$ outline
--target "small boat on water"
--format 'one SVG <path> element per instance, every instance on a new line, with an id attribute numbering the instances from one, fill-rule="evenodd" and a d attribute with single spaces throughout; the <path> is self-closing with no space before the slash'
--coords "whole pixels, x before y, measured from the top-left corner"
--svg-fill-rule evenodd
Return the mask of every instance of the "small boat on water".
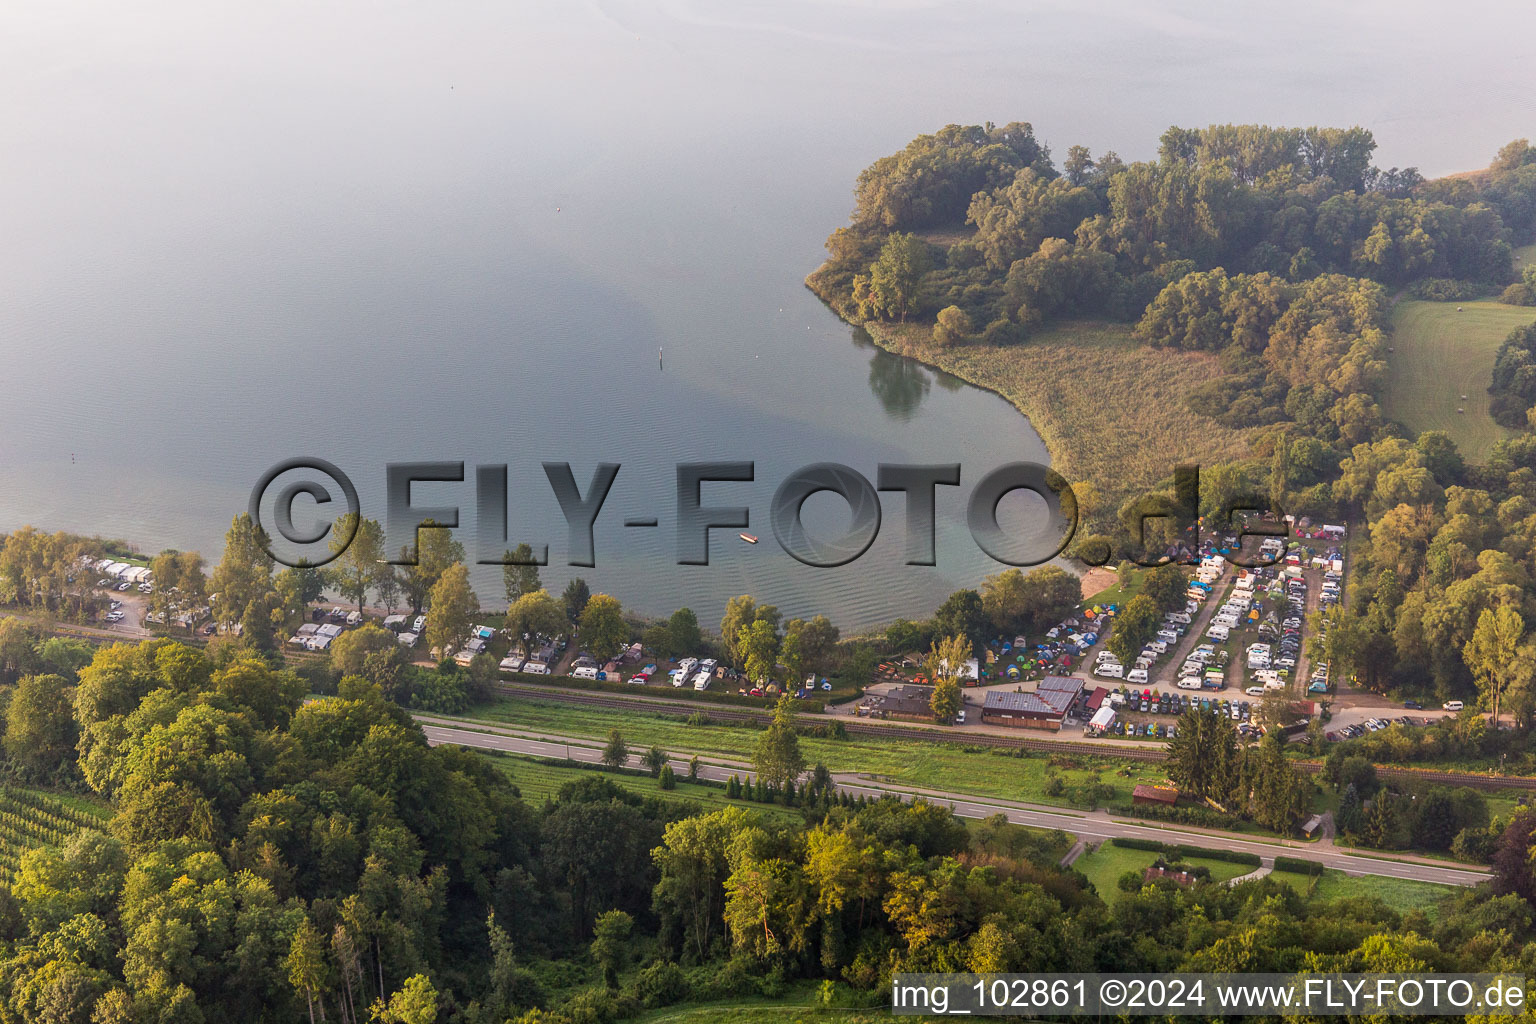
<path id="1" fill-rule="evenodd" d="M 739 534 L 739 537 L 744 541 L 750 544 L 755 544 L 758 542 L 758 538 L 754 535 L 744 532 Z"/>

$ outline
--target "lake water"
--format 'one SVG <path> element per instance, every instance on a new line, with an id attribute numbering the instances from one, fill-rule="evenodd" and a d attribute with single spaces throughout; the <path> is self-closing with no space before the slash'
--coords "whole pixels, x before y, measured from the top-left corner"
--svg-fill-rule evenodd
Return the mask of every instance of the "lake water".
<path id="1" fill-rule="evenodd" d="M 1046 457 L 1028 423 L 1001 400 L 863 345 L 801 286 L 829 230 L 847 218 L 855 174 L 873 159 L 946 122 L 1030 120 L 1059 155 L 1073 142 L 1144 159 L 1167 124 L 1238 120 L 1369 125 L 1378 134 L 1378 162 L 1438 173 L 1479 165 L 1530 123 L 1531 11 L 1495 5 L 1329 4 L 1194 14 L 1180 3 L 1048 4 L 706 3 L 140 4 L 130 8 L 67 1 L 0 11 L 0 530 L 28 523 L 219 555 L 223 532 L 263 470 L 290 455 L 321 455 L 356 480 L 365 514 L 381 516 L 385 463 L 426 458 L 510 464 L 515 538 L 550 543 L 552 588 L 576 573 L 646 613 L 688 604 L 712 624 L 729 596 L 747 591 L 796 615 L 825 611 L 845 629 L 926 612 L 947 593 L 1002 567 L 977 550 L 962 521 L 969 486 L 1002 462 Z M 882 534 L 862 560 L 837 570 L 809 570 L 777 549 L 766 519 L 772 491 L 796 467 L 842 461 L 873 478 L 878 462 L 962 462 L 962 488 L 940 490 L 938 566 L 905 566 L 901 497 L 887 494 Z M 757 482 L 707 491 L 709 503 L 750 505 L 757 546 L 717 531 L 710 566 L 677 568 L 671 511 L 675 462 L 754 459 Z M 598 460 L 623 464 L 599 524 L 595 569 L 569 569 L 563 524 L 539 465 L 570 460 L 583 487 Z M 807 505 L 812 524 L 832 531 L 845 515 L 823 494 Z M 420 489 L 461 505 L 472 527 L 473 486 Z M 500 601 L 499 571 L 476 570 L 485 603 Z M 623 517 L 658 515 L 659 530 L 624 529 Z"/>

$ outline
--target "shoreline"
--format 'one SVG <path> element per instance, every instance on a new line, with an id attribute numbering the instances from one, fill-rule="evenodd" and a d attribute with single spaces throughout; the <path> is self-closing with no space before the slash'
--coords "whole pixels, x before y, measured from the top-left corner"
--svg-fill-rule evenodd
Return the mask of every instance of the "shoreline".
<path id="1" fill-rule="evenodd" d="M 975 342 L 940 349 L 931 339 L 932 323 L 862 320 L 843 315 L 816 286 L 824 264 L 805 278 L 804 285 L 843 323 L 862 329 L 879 349 L 959 379 L 967 385 L 1000 397 L 1024 417 L 1046 448 L 1051 467 L 1075 486 L 1092 483 L 1109 510 L 1132 496 L 1165 487 L 1176 463 L 1214 464 L 1251 458 L 1250 442 L 1257 428 L 1229 428 L 1189 410 L 1179 398 L 1197 385 L 1227 374 L 1213 356 L 1155 351 L 1132 340 L 1129 324 L 1087 319 L 1051 324 L 1014 346 L 993 346 Z M 1173 396 L 1175 401 L 1143 402 L 1143 394 Z"/>

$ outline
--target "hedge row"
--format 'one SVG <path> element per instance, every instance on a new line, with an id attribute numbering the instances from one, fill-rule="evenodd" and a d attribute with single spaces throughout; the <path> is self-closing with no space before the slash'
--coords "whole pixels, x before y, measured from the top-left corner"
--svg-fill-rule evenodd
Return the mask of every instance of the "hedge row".
<path id="1" fill-rule="evenodd" d="M 1109 840 L 1110 845 L 1122 848 L 1163 853 L 1168 850 L 1168 845 L 1159 841 L 1130 837 L 1122 838 L 1116 837 Z"/>
<path id="2" fill-rule="evenodd" d="M 1208 807 L 1193 805 L 1164 806 L 1160 805 L 1133 805 L 1118 806 L 1115 811 L 1129 816 L 1194 826 L 1232 830 L 1240 824 L 1240 819 L 1233 815 L 1220 812 Z"/>
<path id="3" fill-rule="evenodd" d="M 1222 849 L 1208 849 L 1185 844 L 1168 844 L 1154 840 L 1131 837 L 1109 839 L 1110 844 L 1122 848 L 1148 851 L 1187 857 L 1215 860 L 1255 867 L 1261 866 L 1261 858 L 1255 853 Z"/>
<path id="4" fill-rule="evenodd" d="M 1309 875 L 1321 875 L 1324 870 L 1323 864 L 1319 862 L 1286 856 L 1276 856 L 1274 863 L 1274 869 L 1278 871 L 1284 871 Z"/>
<path id="5" fill-rule="evenodd" d="M 1222 849 L 1208 849 L 1182 844 L 1172 847 L 1181 856 L 1223 861 L 1258 868 L 1261 864 L 1261 857 L 1255 853 Z"/>
<path id="6" fill-rule="evenodd" d="M 776 698 L 760 697 L 721 691 L 697 691 L 687 687 L 666 688 L 672 692 L 659 692 L 657 687 L 637 687 L 629 683 L 582 679 L 566 676 L 518 673 L 502 673 L 502 680 L 571 689 L 632 695 L 640 695 L 668 700 L 767 709 L 776 704 Z M 819 699 L 804 699 L 796 701 L 796 711 L 808 713 L 819 713 L 824 710 L 825 704 Z"/>

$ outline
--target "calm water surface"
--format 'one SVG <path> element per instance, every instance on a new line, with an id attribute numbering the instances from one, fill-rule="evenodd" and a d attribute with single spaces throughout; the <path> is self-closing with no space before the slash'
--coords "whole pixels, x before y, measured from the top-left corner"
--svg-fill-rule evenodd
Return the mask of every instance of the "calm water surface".
<path id="1" fill-rule="evenodd" d="M 1417 163 L 1429 174 L 1484 164 L 1501 143 L 1531 128 L 1531 10 L 1512 5 L 1357 4 L 1302 4 L 1259 13 L 1167 2 L 1103 4 L 647 3 L 93 4 L 65 2 L 0 10 L 0 530 L 26 524 L 123 537 L 150 552 L 174 545 L 217 557 L 228 522 L 265 468 L 289 455 L 320 454 L 352 474 L 368 514 L 382 515 L 383 464 L 396 459 L 510 463 L 514 533 L 552 546 L 546 581 L 558 588 L 573 571 L 647 613 L 689 604 L 712 623 L 727 596 L 749 591 L 795 615 L 826 611 L 845 629 L 926 612 L 949 591 L 1001 568 L 976 549 L 963 526 L 965 487 L 941 491 L 938 567 L 904 567 L 901 497 L 886 496 L 883 533 L 863 560 L 839 570 L 807 570 L 776 549 L 765 518 L 773 488 L 799 465 L 843 461 L 873 477 L 878 462 L 961 461 L 967 486 L 1002 462 L 1046 456 L 1028 423 L 1001 400 L 863 345 L 801 287 L 829 229 L 845 219 L 857 170 L 919 133 L 951 121 L 1030 120 L 1060 155 L 1074 142 L 1143 159 L 1167 124 L 1239 120 L 1370 125 L 1384 165 Z M 756 547 L 717 533 L 711 567 L 676 568 L 671 513 L 673 464 L 696 459 L 755 459 L 757 482 L 709 492 L 708 500 L 752 506 Z M 538 464 L 570 460 L 583 487 L 597 460 L 624 465 L 598 527 L 596 569 L 569 570 L 563 525 Z M 845 514 L 825 495 L 807 505 L 812 525 L 833 532 Z M 458 501 L 472 526 L 469 484 L 420 494 Z M 476 587 L 487 604 L 500 599 L 499 574 L 481 569 Z M 625 530 L 623 517 L 655 514 L 659 530 Z"/>

